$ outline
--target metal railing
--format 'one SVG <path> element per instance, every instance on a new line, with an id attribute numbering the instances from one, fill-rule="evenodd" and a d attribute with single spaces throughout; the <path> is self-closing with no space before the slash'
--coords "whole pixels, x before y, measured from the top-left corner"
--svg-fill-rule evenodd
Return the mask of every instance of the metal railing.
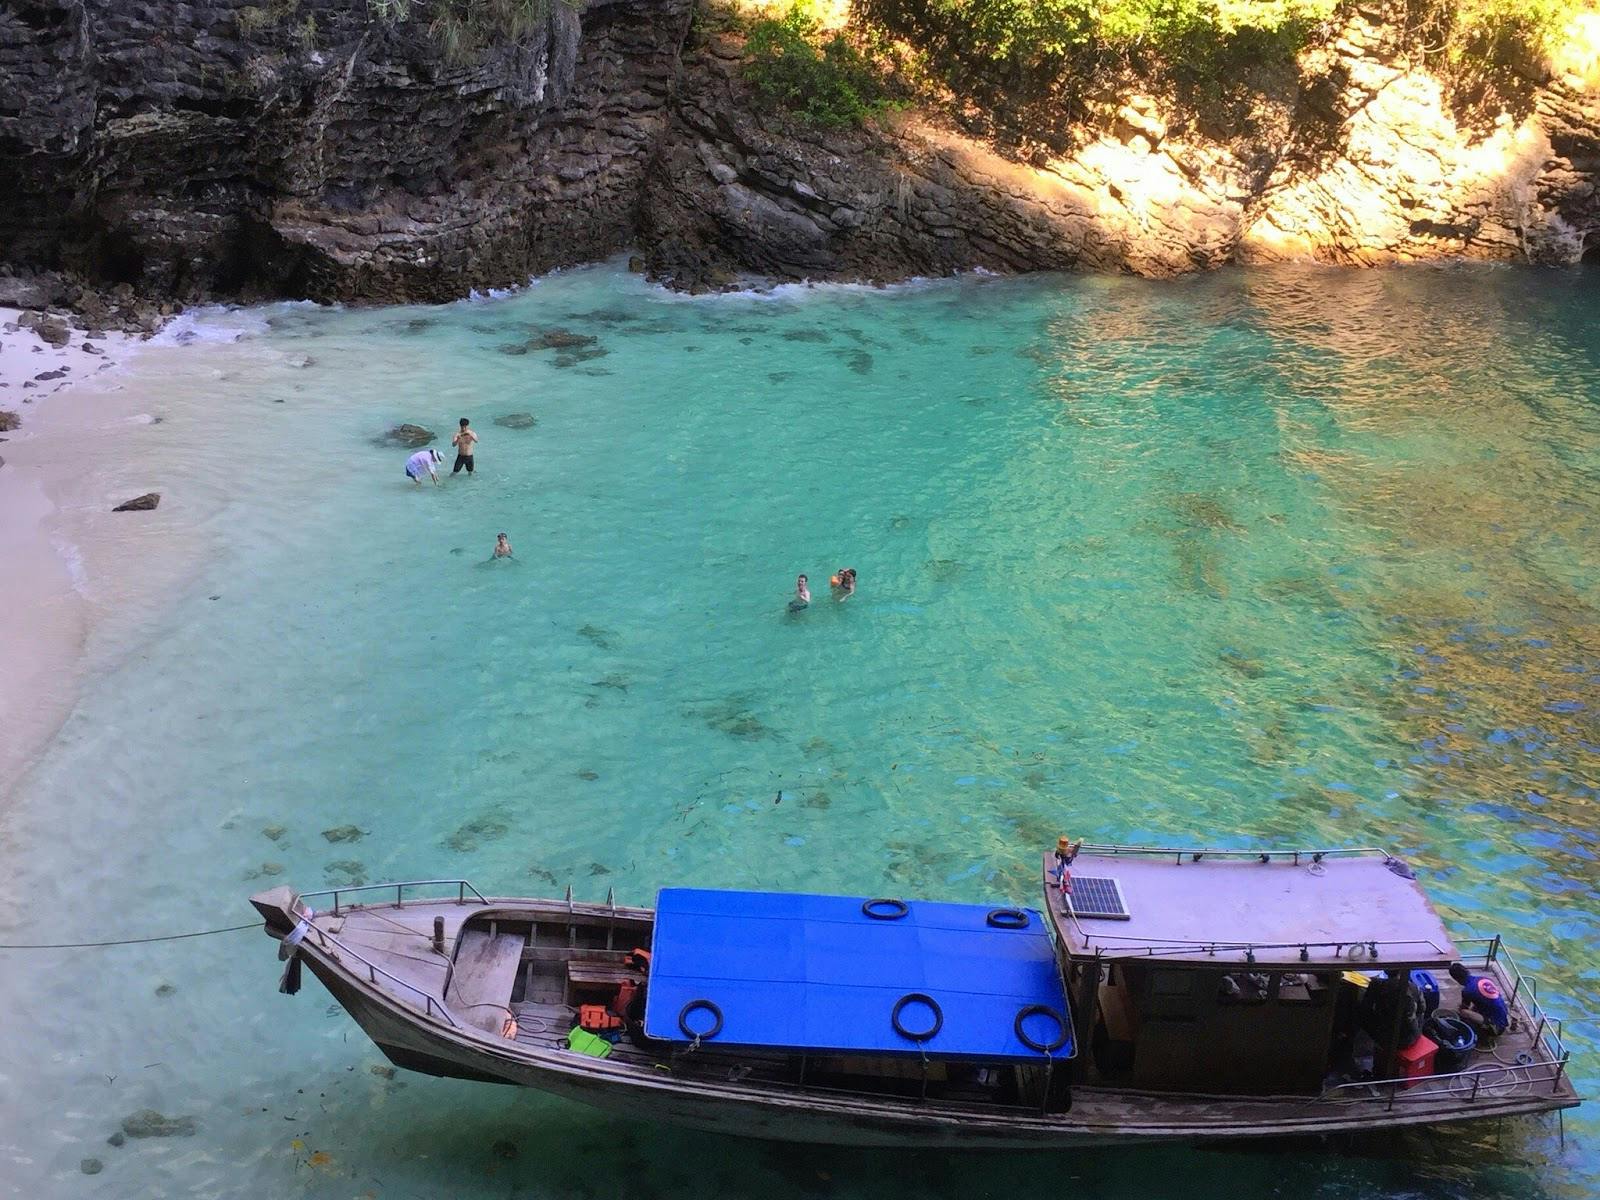
<path id="1" fill-rule="evenodd" d="M 379 977 L 423 1000 L 425 1016 L 441 1016 L 452 1028 L 462 1028 L 442 1000 L 424 989 L 394 975 L 312 921 L 308 926 L 321 946 L 341 962 L 348 956 L 366 969 L 370 983 L 376 985 Z M 332 896 L 331 916 L 341 916 L 341 896 L 356 893 L 394 891 L 394 901 L 389 907 L 402 908 L 406 905 L 406 890 L 428 887 L 454 887 L 457 893 L 454 903 L 465 904 L 469 893 L 478 902 L 486 905 L 491 902 L 470 882 L 464 879 L 436 879 L 360 885 L 300 893 L 296 902 L 303 908 L 307 900 Z M 444 963 L 446 990 L 453 971 L 453 962 Z M 367 906 L 360 903 L 346 906 L 346 910 L 359 910 Z M 440 903 L 439 897 L 428 902 Z"/>
<path id="2" fill-rule="evenodd" d="M 1535 1061 L 1525 1064 L 1502 1064 L 1422 1077 L 1398 1077 L 1375 1080 L 1352 1081 L 1325 1088 L 1318 1099 L 1327 1100 L 1346 1099 L 1336 1093 L 1369 1091 L 1372 1095 L 1349 1097 L 1353 1099 L 1378 1099 L 1386 1088 L 1388 1092 L 1387 1110 L 1393 1110 L 1397 1101 L 1477 1101 L 1484 1086 L 1489 1086 L 1488 1099 L 1503 1100 L 1518 1095 L 1532 1095 L 1534 1084 L 1550 1082 L 1550 1094 L 1557 1093 L 1568 1064 L 1564 1058 L 1554 1061 Z M 1512 1092 L 1525 1087 L 1527 1092 Z"/>
<path id="3" fill-rule="evenodd" d="M 1550 1017 L 1537 997 L 1537 981 L 1522 974 L 1499 935 L 1486 938 L 1461 939 L 1458 945 L 1463 961 L 1473 957 L 1466 952 L 1467 947 L 1479 947 L 1484 968 L 1494 964 L 1511 984 L 1506 1004 L 1515 1013 L 1520 1003 L 1523 1014 L 1533 1022 L 1529 1062 L 1503 1063 L 1421 1078 L 1395 1078 L 1349 1082 L 1324 1089 L 1323 1098 L 1334 1098 L 1333 1093 L 1388 1088 L 1390 1110 L 1399 1099 L 1418 1101 L 1446 1099 L 1476 1101 L 1487 1084 L 1491 1099 L 1506 1099 L 1512 1094 L 1507 1089 L 1527 1088 L 1530 1095 L 1534 1084 L 1549 1082 L 1551 1095 L 1557 1092 L 1566 1073 L 1572 1052 L 1564 1045 L 1562 1020 Z M 1429 1085 L 1437 1081 L 1447 1081 L 1445 1088 Z"/>
<path id="4" fill-rule="evenodd" d="M 308 928 L 316 936 L 319 946 L 328 952 L 334 960 L 343 964 L 345 957 L 354 959 L 367 969 L 369 982 L 376 985 L 380 976 L 389 982 L 423 999 L 425 1015 L 432 1016 L 436 1011 L 453 1028 L 460 1028 L 459 1024 L 440 998 L 436 999 L 430 992 L 396 976 L 374 963 L 359 952 L 333 935 L 311 923 Z M 446 973 L 447 982 L 450 974 L 447 964 Z"/>
<path id="5" fill-rule="evenodd" d="M 1514 1010 L 1520 1002 L 1530 1018 L 1534 1020 L 1533 1046 L 1535 1051 L 1542 1051 L 1549 1060 L 1566 1064 L 1571 1053 L 1564 1043 L 1563 1021 L 1548 1014 L 1538 996 L 1537 982 L 1532 976 L 1524 976 L 1498 933 L 1491 938 L 1462 939 L 1459 945 L 1464 951 L 1467 946 L 1482 946 L 1483 965 L 1496 964 L 1512 985 L 1507 1000 L 1508 1007 Z"/>
<path id="6" fill-rule="evenodd" d="M 463 879 L 440 879 L 436 880 L 415 880 L 392 883 L 367 884 L 300 893 L 297 898 L 302 902 L 310 898 L 333 896 L 332 915 L 340 915 L 340 896 L 346 894 L 376 891 L 386 891 L 393 889 L 395 897 L 392 907 L 403 908 L 405 903 L 404 895 L 407 888 L 446 886 L 457 888 L 456 904 L 465 904 L 468 892 L 480 903 L 488 905 L 489 901 L 472 883 Z M 439 903 L 436 898 L 430 902 Z"/>
<path id="7" fill-rule="evenodd" d="M 1084 843 L 1079 851 L 1099 857 L 1137 856 L 1172 857 L 1181 862 L 1186 856 L 1192 861 L 1200 861 L 1206 858 L 1263 860 L 1272 861 L 1287 860 L 1297 865 L 1303 861 L 1319 862 L 1327 858 L 1371 856 L 1396 857 L 1389 851 L 1380 847 L 1355 847 L 1275 850 L 1161 846 L 1127 846 Z"/>

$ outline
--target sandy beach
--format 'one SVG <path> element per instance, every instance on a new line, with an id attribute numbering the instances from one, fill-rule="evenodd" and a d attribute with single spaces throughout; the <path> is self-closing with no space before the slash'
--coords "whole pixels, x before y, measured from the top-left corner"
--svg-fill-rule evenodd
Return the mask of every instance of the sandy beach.
<path id="1" fill-rule="evenodd" d="M 112 507 L 143 492 L 160 489 L 156 464 L 144 462 L 128 439 L 129 430 L 153 420 L 147 398 L 127 386 L 127 362 L 139 352 L 140 340 L 120 333 L 88 334 L 71 328 L 66 345 L 51 345 L 31 329 L 17 327 L 18 310 L 0 308 L 0 411 L 17 417 L 17 427 L 0 433 L 0 759 L 0 811 L 26 769 L 71 711 L 94 633 L 123 597 L 148 596 L 150 583 L 171 571 L 170 556 L 148 554 L 151 539 L 169 517 L 160 512 L 112 514 Z"/>

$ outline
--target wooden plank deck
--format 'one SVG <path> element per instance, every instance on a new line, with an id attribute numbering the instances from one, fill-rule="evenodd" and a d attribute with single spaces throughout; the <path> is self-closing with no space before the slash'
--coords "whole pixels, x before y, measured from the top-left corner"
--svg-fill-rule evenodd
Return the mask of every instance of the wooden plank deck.
<path id="1" fill-rule="evenodd" d="M 469 927 L 461 934 L 447 1000 L 451 1008 L 466 1023 L 490 1032 L 498 1032 L 506 1017 L 512 1014 L 509 1003 L 527 941 L 526 932 L 498 932 Z"/>

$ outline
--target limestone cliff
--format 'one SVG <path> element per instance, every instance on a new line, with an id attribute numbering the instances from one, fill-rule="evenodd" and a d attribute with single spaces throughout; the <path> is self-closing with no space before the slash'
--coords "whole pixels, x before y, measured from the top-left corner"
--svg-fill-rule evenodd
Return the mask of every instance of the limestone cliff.
<path id="1" fill-rule="evenodd" d="M 1091 113 L 1052 155 L 1020 161 L 935 113 L 898 113 L 862 131 L 825 134 L 756 106 L 741 78 L 737 36 L 689 37 L 692 0 L 555 0 L 536 34 L 449 56 L 421 23 L 376 21 L 363 0 L 7 0 L 0 8 L 0 265 L 53 270 L 167 299 L 285 295 L 330 299 L 443 299 L 638 245 L 653 276 L 681 288 L 725 287 L 738 276 L 888 279 L 966 269 L 1088 268 L 1165 275 L 1232 262 L 1298 258 L 1357 265 L 1454 256 L 1560 263 L 1600 256 L 1600 72 L 1591 60 L 1529 81 L 1524 104 L 1484 126 L 1459 122 L 1446 91 L 1386 29 L 1383 6 L 1354 4 L 1281 85 L 1259 97 L 1247 126 L 1221 134 L 1164 94 L 1127 94 Z"/>
<path id="2" fill-rule="evenodd" d="M 361 0 L 9 0 L 0 9 L 0 261 L 52 268 L 179 298 L 251 292 L 331 299 L 446 299 L 478 287 L 525 281 L 530 273 L 614 252 L 632 240 L 645 166 L 662 136 L 692 0 L 564 0 L 550 5 L 541 35 L 492 45 L 452 61 L 419 22 L 389 24 L 372 18 Z"/>

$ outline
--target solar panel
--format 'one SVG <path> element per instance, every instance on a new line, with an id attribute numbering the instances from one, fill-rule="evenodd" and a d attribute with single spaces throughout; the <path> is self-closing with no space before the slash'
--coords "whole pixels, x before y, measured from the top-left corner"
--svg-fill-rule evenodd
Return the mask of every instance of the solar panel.
<path id="1" fill-rule="evenodd" d="M 1118 881 L 1114 878 L 1072 875 L 1071 888 L 1068 898 L 1073 914 L 1079 917 L 1129 920 L 1131 916 L 1124 902 Z"/>

